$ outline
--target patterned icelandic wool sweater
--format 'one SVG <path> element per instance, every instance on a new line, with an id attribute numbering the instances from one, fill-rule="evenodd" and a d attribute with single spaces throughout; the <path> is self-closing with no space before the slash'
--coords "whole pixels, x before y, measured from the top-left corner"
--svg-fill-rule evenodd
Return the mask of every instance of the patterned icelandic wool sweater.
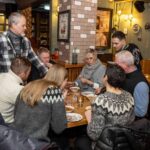
<path id="1" fill-rule="evenodd" d="M 112 125 L 116 124 L 125 125 L 130 124 L 134 119 L 134 100 L 130 93 L 127 92 L 123 90 L 121 94 L 116 94 L 108 92 L 101 94 L 97 97 L 95 101 L 92 105 L 92 117 L 91 121 L 88 125 L 87 130 L 88 136 L 94 141 L 96 141 L 99 137 L 104 127 L 108 125 Z"/>
<path id="2" fill-rule="evenodd" d="M 49 140 L 48 135 L 49 128 L 51 127 L 54 132 L 57 133 L 57 134 L 62 132 L 66 127 L 67 122 L 66 119 L 66 113 L 64 103 L 64 98 L 63 98 L 61 90 L 58 88 L 51 88 L 49 87 L 41 99 L 42 100 L 38 102 L 38 104 L 33 107 L 31 107 L 24 103 L 25 102 L 18 97 L 15 110 L 15 120 L 14 125 L 16 129 L 31 137 L 32 137 L 43 140 Z"/>

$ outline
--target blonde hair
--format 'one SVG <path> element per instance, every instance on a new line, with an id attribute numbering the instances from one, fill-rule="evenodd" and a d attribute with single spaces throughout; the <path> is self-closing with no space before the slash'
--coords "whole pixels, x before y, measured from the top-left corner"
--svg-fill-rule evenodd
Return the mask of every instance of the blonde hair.
<path id="1" fill-rule="evenodd" d="M 56 87 L 60 87 L 63 82 L 67 77 L 68 74 L 66 69 L 64 67 L 57 64 L 56 64 L 52 66 L 48 71 L 45 77 L 43 78 L 45 79 L 41 79 L 33 81 L 26 85 L 22 90 L 20 94 L 20 98 L 27 104 L 28 104 L 28 105 L 33 107 L 37 102 L 41 100 L 42 96 L 47 89 L 48 87 L 52 87 L 52 88 Z"/>
<path id="2" fill-rule="evenodd" d="M 94 49 L 89 48 L 89 49 L 86 50 L 86 54 L 90 53 L 94 55 L 92 56 L 95 56 L 97 59 L 97 51 Z"/>

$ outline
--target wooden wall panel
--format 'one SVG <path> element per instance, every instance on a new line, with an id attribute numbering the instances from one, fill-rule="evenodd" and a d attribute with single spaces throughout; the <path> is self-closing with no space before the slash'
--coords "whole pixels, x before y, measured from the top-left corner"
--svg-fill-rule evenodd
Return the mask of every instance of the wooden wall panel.
<path id="1" fill-rule="evenodd" d="M 26 34 L 27 37 L 30 38 L 32 37 L 32 9 L 33 8 L 29 7 L 21 11 L 21 12 L 26 18 L 27 27 Z"/>

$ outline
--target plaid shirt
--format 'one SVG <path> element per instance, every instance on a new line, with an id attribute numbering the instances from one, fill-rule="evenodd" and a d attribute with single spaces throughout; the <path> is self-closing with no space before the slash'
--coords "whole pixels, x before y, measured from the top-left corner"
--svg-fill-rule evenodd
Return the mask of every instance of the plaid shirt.
<path id="1" fill-rule="evenodd" d="M 3 33 L 0 36 L 0 73 L 3 72 L 8 72 L 8 71 L 10 68 L 11 63 L 12 59 L 14 59 L 16 56 L 16 52 L 8 36 L 8 32 L 7 31 Z M 21 50 L 21 56 L 26 58 L 35 66 L 40 70 L 41 74 L 42 75 L 46 74 L 46 73 L 48 70 L 45 66 L 39 59 L 38 57 L 33 50 L 31 46 L 31 44 L 29 40 L 25 37 L 23 37 L 23 43 L 24 45 L 22 49 Z"/>

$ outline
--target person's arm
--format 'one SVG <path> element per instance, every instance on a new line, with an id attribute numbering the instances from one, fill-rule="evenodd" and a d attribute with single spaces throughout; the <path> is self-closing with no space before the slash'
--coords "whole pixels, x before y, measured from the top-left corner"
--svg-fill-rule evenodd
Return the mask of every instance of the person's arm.
<path id="1" fill-rule="evenodd" d="M 103 65 L 97 69 L 96 72 L 95 71 L 92 77 L 90 81 L 90 79 L 83 78 L 85 77 L 81 75 L 83 74 L 79 75 L 78 79 L 78 83 L 79 83 L 79 79 L 82 84 L 87 84 L 95 89 L 97 89 L 103 87 L 102 79 L 105 73 L 106 69 L 107 68 Z"/>
<path id="2" fill-rule="evenodd" d="M 106 68 L 103 64 L 102 66 L 98 68 L 98 70 L 94 73 L 93 78 L 93 87 L 94 89 L 101 88 L 103 87 L 103 83 L 102 80 L 104 76 L 106 71 Z"/>
<path id="3" fill-rule="evenodd" d="M 91 122 L 91 109 L 89 109 L 85 111 L 85 114 L 88 124 Z"/>
<path id="4" fill-rule="evenodd" d="M 149 88 L 147 84 L 148 83 L 142 82 L 141 82 L 137 84 L 134 90 L 134 94 L 133 94 L 135 102 L 135 106 L 134 111 L 135 109 L 135 115 L 139 117 L 144 117 L 146 114 L 148 109 L 149 99 Z"/>
<path id="5" fill-rule="evenodd" d="M 97 97 L 97 98 L 95 101 L 95 103 L 92 104 L 92 109 L 91 120 L 91 122 L 89 117 L 89 121 L 88 119 L 89 123 L 87 127 L 87 133 L 90 138 L 94 141 L 96 141 L 99 137 L 105 125 L 105 111 L 99 107 L 96 106 L 96 101 L 97 100 L 100 98 L 101 99 L 102 97 L 101 96 Z"/>
<path id="6" fill-rule="evenodd" d="M 41 72 L 41 76 L 45 75 L 47 73 L 48 69 L 47 68 L 41 61 L 33 50 L 31 46 L 30 40 L 29 42 L 28 40 L 29 44 L 29 47 L 28 58 L 30 62 L 34 64 L 34 66 L 36 66 L 38 70 L 42 71 Z"/>
<path id="7" fill-rule="evenodd" d="M 84 67 L 83 67 L 79 75 L 75 81 L 74 80 L 75 85 L 81 87 L 82 85 L 81 78 L 83 77 L 84 71 Z"/>
<path id="8" fill-rule="evenodd" d="M 10 55 L 12 55 L 13 58 L 13 52 L 11 51 L 12 52 L 8 54 L 7 51 L 8 51 L 7 48 L 8 50 L 8 45 L 6 37 L 3 33 L 1 34 L 0 35 L 0 73 L 7 72 L 9 71 L 11 62 L 9 56 Z M 5 54 L 4 56 L 4 52 L 5 50 Z"/>

